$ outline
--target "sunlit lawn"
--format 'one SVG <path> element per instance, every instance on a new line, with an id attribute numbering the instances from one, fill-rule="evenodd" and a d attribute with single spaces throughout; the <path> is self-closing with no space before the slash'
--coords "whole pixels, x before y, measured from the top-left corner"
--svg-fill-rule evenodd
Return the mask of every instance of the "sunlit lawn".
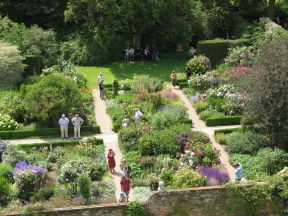
<path id="1" fill-rule="evenodd" d="M 135 74 L 139 75 L 140 74 L 149 74 L 150 76 L 157 77 L 161 79 L 165 82 L 170 83 L 170 75 L 172 70 L 176 69 L 182 71 L 185 69 L 186 59 L 179 62 L 174 60 L 169 59 L 163 60 L 155 63 L 151 62 L 116 62 L 112 63 L 102 66 L 97 67 L 77 66 L 78 70 L 77 72 L 81 73 L 81 74 L 85 75 L 88 80 L 87 87 L 93 88 L 97 87 L 97 78 L 100 72 L 104 77 L 104 84 L 111 84 L 114 78 L 119 80 L 132 79 Z"/>

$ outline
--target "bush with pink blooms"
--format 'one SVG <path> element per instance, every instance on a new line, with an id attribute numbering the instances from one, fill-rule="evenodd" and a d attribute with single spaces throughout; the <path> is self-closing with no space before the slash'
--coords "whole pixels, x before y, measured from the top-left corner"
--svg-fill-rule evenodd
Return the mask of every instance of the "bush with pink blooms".
<path id="1" fill-rule="evenodd" d="M 211 64 L 210 59 L 205 56 L 200 55 L 191 59 L 186 63 L 187 67 L 191 68 L 192 74 L 203 74 L 209 70 L 211 69 Z"/>

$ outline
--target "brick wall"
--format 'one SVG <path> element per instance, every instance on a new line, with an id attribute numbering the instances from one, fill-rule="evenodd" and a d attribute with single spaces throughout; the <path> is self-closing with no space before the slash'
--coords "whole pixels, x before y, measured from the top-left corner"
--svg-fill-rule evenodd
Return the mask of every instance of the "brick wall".
<path id="1" fill-rule="evenodd" d="M 233 206 L 230 198 L 223 186 L 214 186 L 210 187 L 203 187 L 182 189 L 172 190 L 168 190 L 162 194 L 155 192 L 151 193 L 147 200 L 148 201 L 142 204 L 156 216 L 228 216 L 236 216 L 238 212 L 229 211 L 229 207 Z M 38 215 L 53 216 L 122 216 L 124 208 L 128 204 L 120 204 L 116 203 L 114 204 L 87 206 L 83 206 L 71 208 L 64 208 L 45 211 L 42 212 Z M 272 216 L 272 208 L 268 205 L 266 209 L 263 209 L 259 215 L 267 215 Z M 6 214 L 11 216 L 22 215 L 21 213 L 15 213 L 13 214 Z"/>

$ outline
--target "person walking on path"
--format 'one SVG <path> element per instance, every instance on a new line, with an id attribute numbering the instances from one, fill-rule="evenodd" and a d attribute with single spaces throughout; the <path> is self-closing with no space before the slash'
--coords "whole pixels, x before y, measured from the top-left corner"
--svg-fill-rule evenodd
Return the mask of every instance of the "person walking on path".
<path id="1" fill-rule="evenodd" d="M 129 127 L 130 125 L 130 118 L 129 120 L 127 115 L 125 115 L 123 120 L 122 123 L 122 127 Z"/>
<path id="2" fill-rule="evenodd" d="M 123 175 L 127 178 L 131 177 L 130 176 L 129 166 L 126 159 L 124 159 L 123 162 Z"/>
<path id="3" fill-rule="evenodd" d="M 81 138 L 80 132 L 80 128 L 84 121 L 77 113 L 74 118 L 70 121 L 73 123 L 74 127 L 74 140 L 76 140 L 77 139 L 77 135 L 78 135 L 78 139 L 82 139 Z"/>
<path id="4" fill-rule="evenodd" d="M 125 177 L 126 176 L 123 176 L 120 182 L 121 188 L 122 190 L 126 195 L 127 200 L 125 201 L 129 202 L 129 198 L 130 184 L 132 183 L 130 179 Z"/>
<path id="5" fill-rule="evenodd" d="M 102 74 L 101 72 L 98 77 L 98 84 L 100 88 L 100 84 L 102 84 L 104 80 L 104 78 Z"/>
<path id="6" fill-rule="evenodd" d="M 59 122 L 61 133 L 61 137 L 62 139 L 67 138 L 68 140 L 68 128 L 69 120 L 66 116 L 65 118 L 65 114 L 62 114 L 62 116 L 59 120 Z"/>
<path id="7" fill-rule="evenodd" d="M 138 109 L 139 108 L 135 108 L 135 122 L 137 127 L 140 126 L 140 122 L 143 115 Z"/>
<path id="8" fill-rule="evenodd" d="M 177 75 L 175 70 L 173 70 L 170 76 L 171 80 L 172 80 L 172 84 L 175 90 L 175 86 L 177 85 Z"/>
<path id="9" fill-rule="evenodd" d="M 235 175 L 235 181 L 241 181 L 242 177 L 243 168 L 241 163 L 237 162 L 234 164 L 232 165 L 236 168 Z"/>
<path id="10" fill-rule="evenodd" d="M 112 171 L 115 172 L 116 163 L 115 160 L 114 156 L 116 155 L 112 148 L 110 148 L 107 156 L 108 160 L 108 164 L 110 173 L 112 173 Z"/>
<path id="11" fill-rule="evenodd" d="M 105 98 L 104 85 L 103 84 L 104 80 L 102 80 L 100 84 L 99 82 L 100 97 L 103 101 Z"/>

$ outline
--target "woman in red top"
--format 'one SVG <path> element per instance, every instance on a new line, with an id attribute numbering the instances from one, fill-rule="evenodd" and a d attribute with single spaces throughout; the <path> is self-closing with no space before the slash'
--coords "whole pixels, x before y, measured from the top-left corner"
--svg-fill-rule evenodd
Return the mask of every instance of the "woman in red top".
<path id="1" fill-rule="evenodd" d="M 129 198 L 130 184 L 132 183 L 130 179 L 125 177 L 126 176 L 122 176 L 120 183 L 121 187 L 121 189 L 126 195 L 127 200 L 125 201 L 129 202 Z"/>
<path id="2" fill-rule="evenodd" d="M 109 169 L 112 174 L 112 171 L 116 172 L 115 171 L 116 163 L 114 158 L 115 154 L 115 152 L 111 149 L 109 149 L 108 156 L 107 154 Z"/>

